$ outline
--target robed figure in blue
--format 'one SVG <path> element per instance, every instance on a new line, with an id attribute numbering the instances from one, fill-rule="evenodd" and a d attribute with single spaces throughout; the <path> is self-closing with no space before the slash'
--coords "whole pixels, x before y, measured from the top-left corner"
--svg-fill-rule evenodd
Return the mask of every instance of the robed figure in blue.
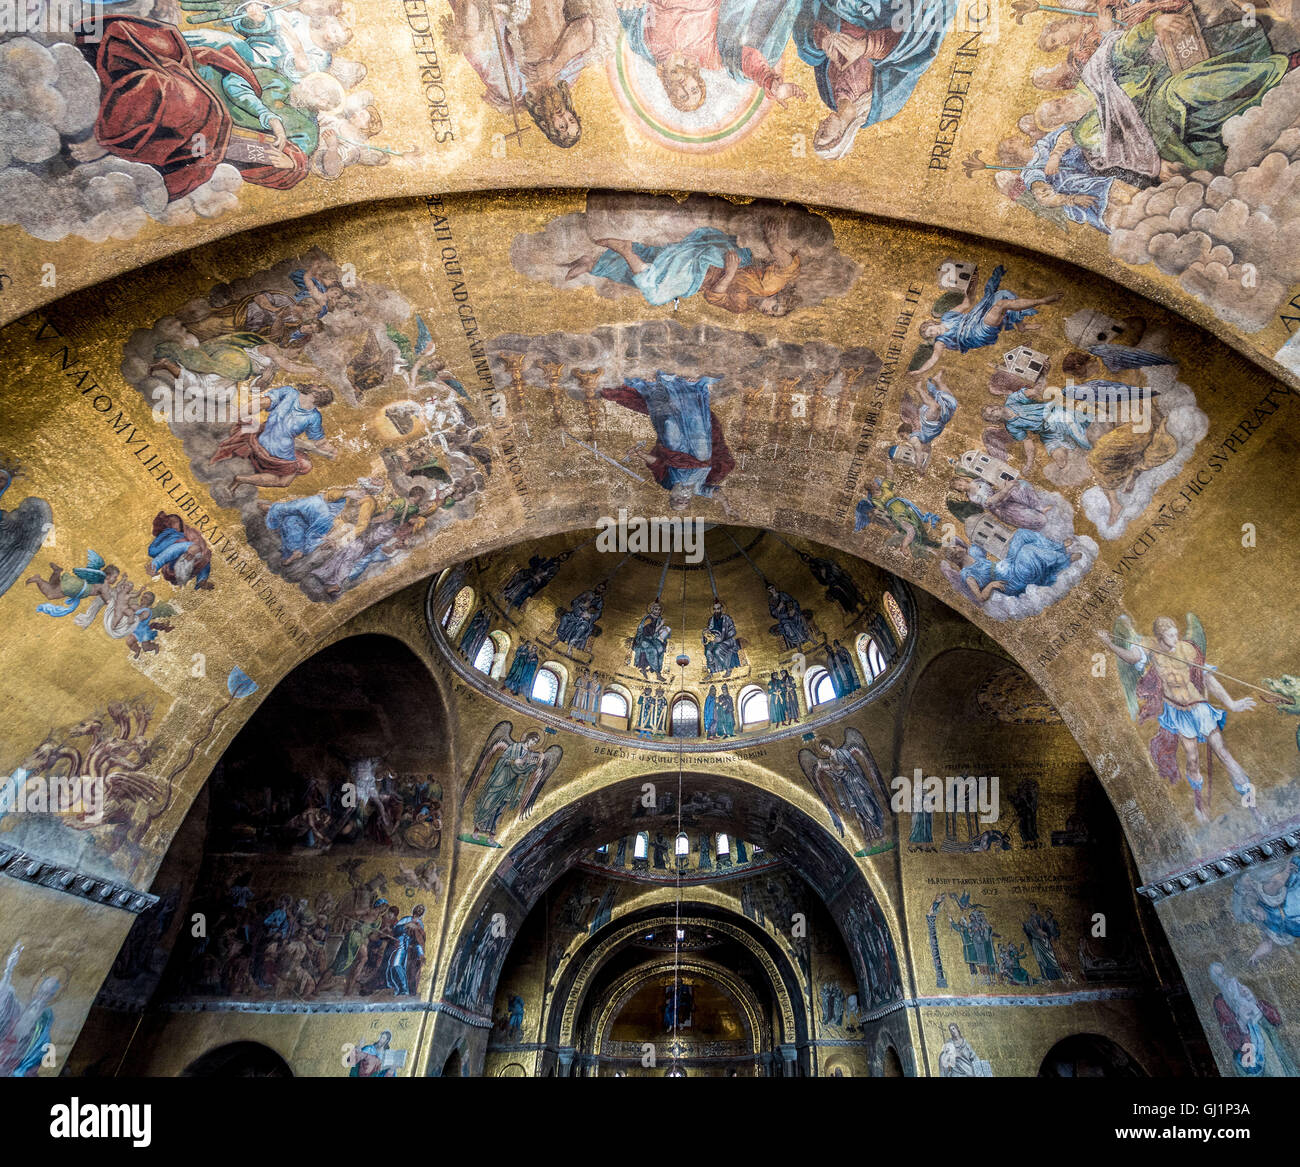
<path id="1" fill-rule="evenodd" d="M 831 111 L 818 126 L 813 145 L 818 157 L 837 159 L 849 153 L 859 129 L 891 118 L 902 110 L 919 81 L 936 58 L 956 10 L 956 0 L 913 0 L 899 13 L 899 4 L 890 0 L 808 0 L 795 23 L 792 35 L 800 58 L 814 69 L 820 98 Z"/>
<path id="2" fill-rule="evenodd" d="M 653 379 L 627 378 L 621 387 L 601 389 L 602 398 L 649 416 L 657 441 L 647 452 L 641 444 L 628 454 L 637 454 L 660 486 L 669 491 L 671 508 L 680 510 L 691 506 L 695 496 L 714 497 L 721 488 L 722 482 L 736 464 L 725 440 L 719 420 L 711 408 L 711 386 L 722 378 L 710 375 L 695 379 L 657 371 Z"/>

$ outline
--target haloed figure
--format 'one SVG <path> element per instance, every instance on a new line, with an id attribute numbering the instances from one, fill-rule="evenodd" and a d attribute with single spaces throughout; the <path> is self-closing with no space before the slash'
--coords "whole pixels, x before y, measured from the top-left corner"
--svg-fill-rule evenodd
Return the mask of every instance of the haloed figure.
<path id="1" fill-rule="evenodd" d="M 784 79 L 778 69 L 804 0 L 626 0 L 618 9 L 630 51 L 654 65 L 667 100 L 675 110 L 688 113 L 701 108 L 710 98 L 705 72 L 725 73 L 737 82 L 749 81 L 763 89 L 769 98 L 783 105 L 790 100 L 806 100 L 805 91 Z"/>

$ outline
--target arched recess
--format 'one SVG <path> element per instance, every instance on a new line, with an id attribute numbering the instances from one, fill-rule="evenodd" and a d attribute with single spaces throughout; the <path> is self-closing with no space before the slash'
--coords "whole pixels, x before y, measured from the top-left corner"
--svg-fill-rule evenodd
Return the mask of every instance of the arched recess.
<path id="1" fill-rule="evenodd" d="M 904 983 L 897 944 L 866 873 L 842 843 L 800 809 L 771 790 L 732 775 L 683 774 L 683 826 L 689 813 L 689 829 L 724 833 L 751 841 L 792 866 L 828 908 L 845 946 L 863 999 L 876 1006 L 903 997 Z M 467 1024 L 490 1025 L 489 1010 L 512 940 L 547 886 L 596 846 L 625 829 L 640 801 L 644 781 L 656 781 L 654 774 L 616 780 L 575 801 L 531 829 L 496 865 L 462 915 L 459 934 L 436 975 L 445 1017 Z M 659 776 L 657 808 L 639 815 L 638 828 L 675 833 L 678 820 L 675 776 Z M 887 956 L 877 968 L 861 935 L 872 926 L 880 930 L 880 946 Z"/>
<path id="2" fill-rule="evenodd" d="M 424 995 L 442 931 L 454 849 L 446 844 L 446 824 L 454 821 L 457 788 L 453 739 L 443 689 L 413 648 L 392 635 L 360 632 L 338 638 L 296 667 L 270 692 L 218 760 L 205 791 L 210 795 L 206 840 L 192 860 L 198 869 L 191 902 L 202 911 L 215 937 L 236 929 L 244 945 L 193 945 L 183 931 L 172 953 L 174 988 L 182 996 L 246 1002 L 255 998 L 275 1009 L 377 997 L 409 1004 Z M 356 978 L 330 973 L 337 952 L 331 948 L 370 907 L 382 884 L 398 919 L 408 917 L 423 929 L 424 959 L 407 960 L 402 977 L 362 989 Z M 270 908 L 294 918 L 297 933 L 310 948 L 297 963 L 284 962 L 297 978 L 259 978 L 260 954 L 287 920 L 274 925 Z"/>
<path id="3" fill-rule="evenodd" d="M 1050 1078 L 1111 1077 L 1128 1078 L 1147 1077 L 1146 1072 L 1135 1058 L 1111 1039 L 1098 1034 L 1081 1033 L 1072 1035 L 1059 1041 L 1046 1053 L 1038 1070 L 1038 1077 Z"/>
<path id="4" fill-rule="evenodd" d="M 592 1056 L 597 1058 L 610 1051 L 611 1029 L 619 1010 L 647 983 L 667 974 L 677 977 L 692 976 L 705 978 L 723 990 L 736 1006 L 745 1023 L 748 1052 L 756 1058 L 771 1042 L 761 1003 L 752 989 L 735 974 L 716 962 L 696 957 L 676 960 L 666 957 L 639 966 L 622 974 L 603 990 L 592 1017 L 589 1037 Z"/>
<path id="5" fill-rule="evenodd" d="M 794 1044 L 806 1041 L 810 1031 L 797 971 L 787 955 L 768 933 L 741 915 L 721 913 L 713 906 L 683 901 L 680 917 L 664 915 L 662 907 L 646 908 L 615 920 L 592 936 L 577 951 L 561 972 L 551 999 L 564 1002 L 563 1008 L 552 1009 L 547 1017 L 546 1040 L 556 1047 L 572 1047 L 577 1036 L 577 1021 L 583 1010 L 587 990 L 606 962 L 625 945 L 648 930 L 673 927 L 705 927 L 736 940 L 750 952 L 771 986 L 779 1029 L 773 1036 L 779 1043 Z"/>
<path id="6" fill-rule="evenodd" d="M 293 1076 L 290 1066 L 281 1056 L 267 1046 L 251 1041 L 238 1041 L 217 1047 L 199 1056 L 182 1071 L 181 1077 L 208 1078 L 288 1078 Z"/>

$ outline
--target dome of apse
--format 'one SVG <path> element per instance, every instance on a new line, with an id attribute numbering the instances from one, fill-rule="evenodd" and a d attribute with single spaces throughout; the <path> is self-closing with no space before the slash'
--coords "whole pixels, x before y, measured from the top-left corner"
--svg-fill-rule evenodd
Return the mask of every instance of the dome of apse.
<path id="1" fill-rule="evenodd" d="M 915 607 L 902 581 L 867 562 L 804 540 L 758 529 L 720 525 L 689 526 L 645 531 L 631 523 L 609 530 L 572 532 L 522 544 L 463 563 L 430 582 L 426 608 L 431 637 L 462 679 L 480 691 L 538 721 L 602 738 L 619 737 L 691 749 L 723 749 L 730 743 L 794 734 L 838 718 L 891 687 L 915 635 Z"/>

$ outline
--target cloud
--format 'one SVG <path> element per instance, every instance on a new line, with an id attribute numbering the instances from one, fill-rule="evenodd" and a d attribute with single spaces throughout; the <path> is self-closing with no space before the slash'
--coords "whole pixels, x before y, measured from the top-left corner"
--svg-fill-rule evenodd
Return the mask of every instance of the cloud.
<path id="1" fill-rule="evenodd" d="M 1085 491 L 1080 498 L 1081 509 L 1105 539 L 1112 540 L 1120 537 L 1130 522 L 1145 512 L 1160 487 L 1177 476 L 1189 460 L 1195 447 L 1209 432 L 1209 418 L 1198 406 L 1193 390 L 1178 378 L 1178 367 L 1174 365 L 1145 368 L 1145 384 L 1154 392 L 1153 404 L 1155 411 L 1166 419 L 1166 431 L 1177 443 L 1175 454 L 1168 460 L 1138 475 L 1131 492 L 1117 492 L 1122 508 L 1114 524 L 1109 523 L 1110 504 L 1100 487 L 1094 486 Z M 1144 338 L 1143 347 L 1158 354 L 1166 351 L 1166 336 L 1162 331 Z M 1158 424 L 1158 418 L 1152 418 L 1152 424 Z"/>
<path id="2" fill-rule="evenodd" d="M 161 174 L 153 167 L 108 155 L 87 163 L 76 163 L 64 147 L 88 139 L 100 109 L 99 77 L 75 46 L 61 41 L 48 46 L 24 35 L 0 43 L 0 225 L 16 225 L 35 238 L 54 243 L 74 234 L 95 243 L 132 238 L 152 220 L 175 226 L 221 215 L 233 208 L 243 183 L 237 170 L 226 163 L 217 167 L 209 181 L 184 198 L 170 203 Z"/>
<path id="3" fill-rule="evenodd" d="M 849 291 L 862 273 L 860 265 L 837 249 L 831 224 L 823 217 L 800 208 L 759 203 L 737 206 L 724 200 L 695 196 L 680 204 L 665 196 L 607 194 L 589 196 L 586 211 L 553 219 L 539 233 L 517 236 L 511 250 L 511 263 L 522 275 L 561 288 L 590 287 L 605 300 L 640 296 L 631 286 L 588 274 L 568 279 L 565 271 L 573 260 L 601 253 L 597 239 L 614 238 L 655 245 L 681 240 L 699 227 L 712 227 L 735 236 L 741 246 L 752 249 L 758 262 L 771 258 L 762 232 L 765 222 L 777 221 L 802 261 L 795 289 L 798 307 L 810 307 Z"/>
<path id="4" fill-rule="evenodd" d="M 1268 325 L 1290 287 L 1300 280 L 1300 71 L 1293 70 L 1255 107 L 1227 121 L 1222 134 L 1227 153 L 1223 175 L 1200 171 L 1136 193 L 1128 207 L 1121 212 L 1110 240 L 1111 253 L 1128 264 L 1154 263 L 1161 271 L 1177 277 L 1182 288 L 1210 307 L 1221 319 L 1249 333 Z"/>

